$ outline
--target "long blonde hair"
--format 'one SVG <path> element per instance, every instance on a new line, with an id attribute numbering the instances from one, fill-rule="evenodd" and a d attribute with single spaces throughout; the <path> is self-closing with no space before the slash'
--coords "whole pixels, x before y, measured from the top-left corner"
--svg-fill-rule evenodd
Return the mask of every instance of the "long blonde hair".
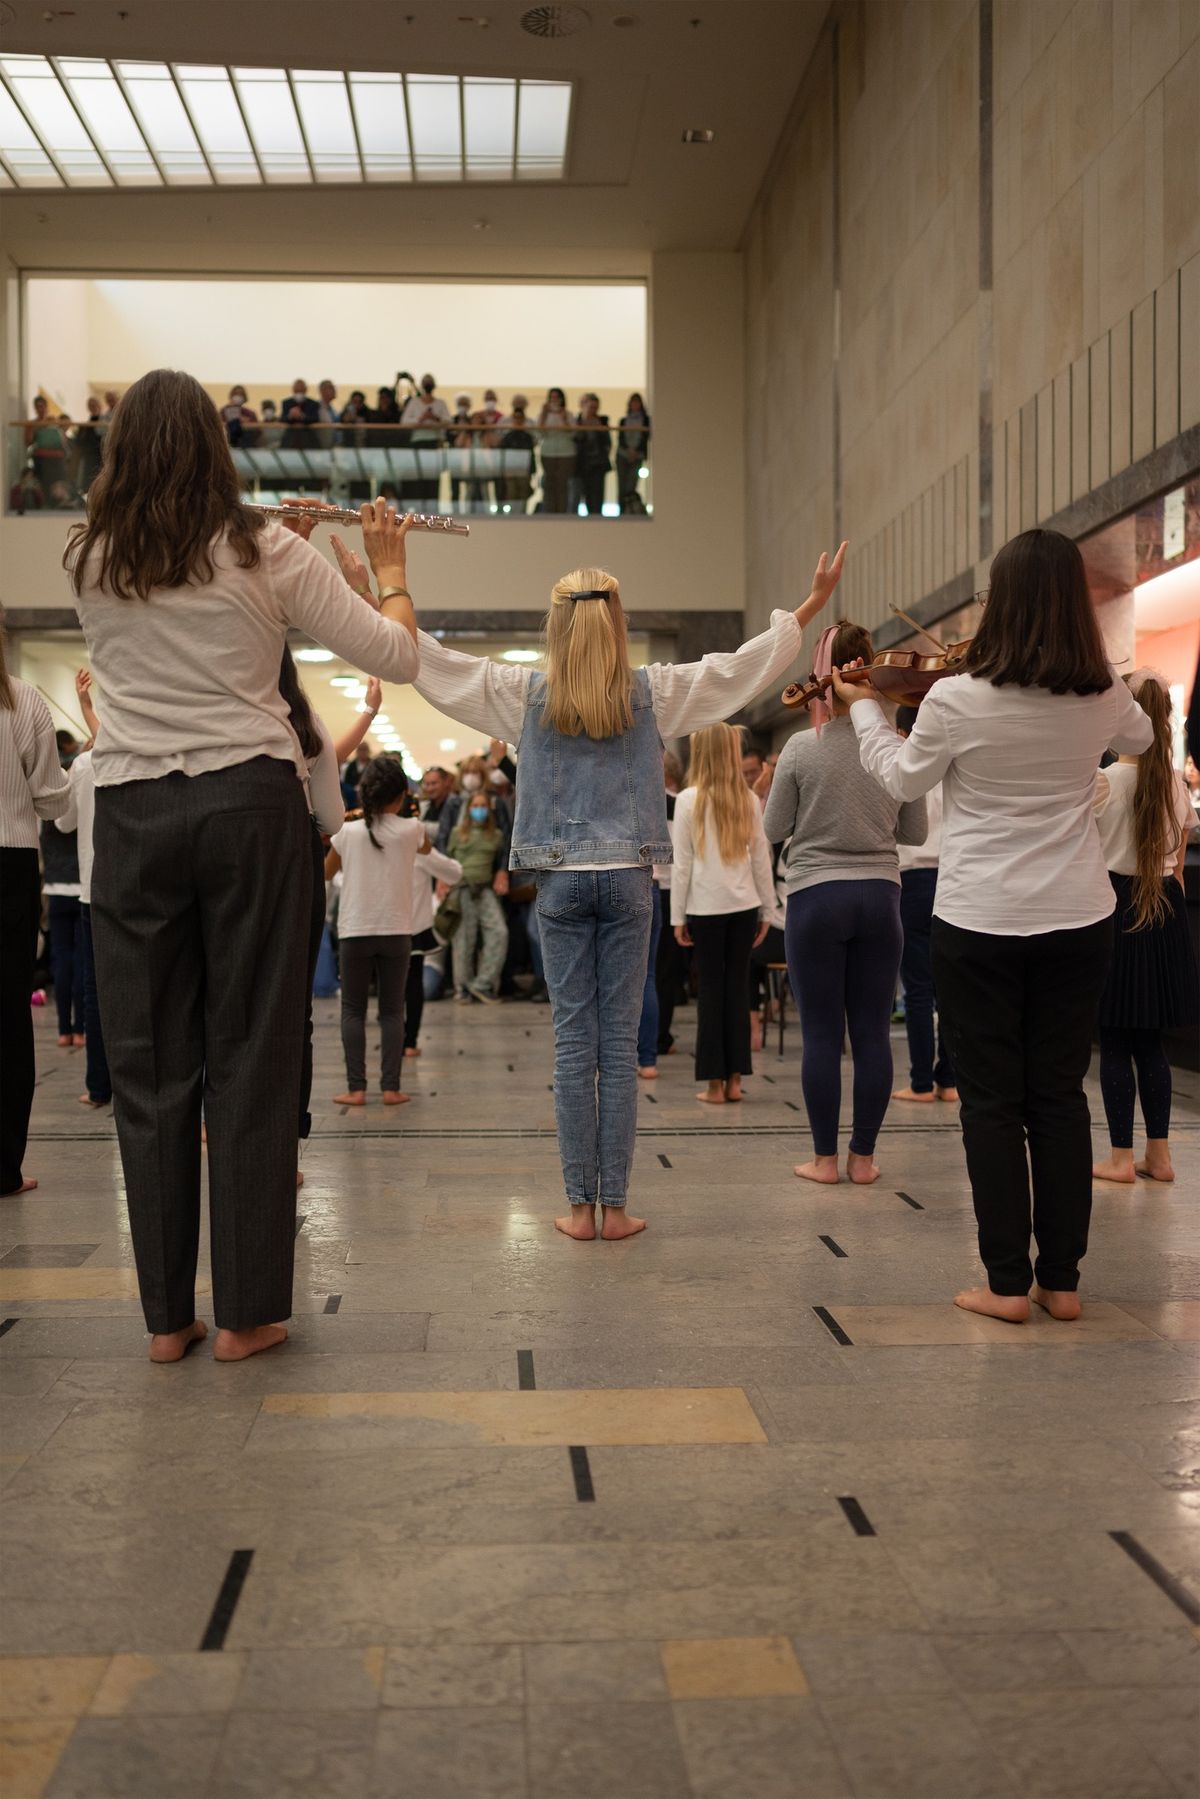
<path id="1" fill-rule="evenodd" d="M 731 865 L 746 857 L 758 806 L 746 783 L 741 768 L 742 730 L 727 724 L 717 724 L 690 735 L 689 783 L 696 791 L 693 825 L 697 849 L 703 854 L 709 817 L 714 824 L 721 861 Z"/>
<path id="2" fill-rule="evenodd" d="M 1179 780 L 1173 763 L 1171 732 L 1171 700 L 1165 684 L 1153 670 L 1140 669 L 1125 678 L 1126 684 L 1154 727 L 1154 737 L 1150 747 L 1137 758 L 1137 772 L 1133 804 L 1133 832 L 1137 866 L 1132 887 L 1134 913 L 1133 931 L 1160 923 L 1167 913 L 1162 861 L 1177 854 L 1185 834 L 1176 817 L 1175 792 Z"/>
<path id="3" fill-rule="evenodd" d="M 544 623 L 546 696 L 545 721 L 570 737 L 585 734 L 596 740 L 618 736 L 632 726 L 632 672 L 629 665 L 626 622 L 615 577 L 600 568 L 582 568 L 562 577 L 552 588 L 550 608 Z M 607 598 L 575 600 L 574 595 L 602 591 Z"/>

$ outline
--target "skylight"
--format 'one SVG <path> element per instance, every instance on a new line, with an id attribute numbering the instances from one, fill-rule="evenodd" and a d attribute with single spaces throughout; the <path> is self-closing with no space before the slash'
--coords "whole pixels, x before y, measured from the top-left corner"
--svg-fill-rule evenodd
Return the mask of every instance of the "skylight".
<path id="1" fill-rule="evenodd" d="M 556 180 L 563 178 L 573 93 L 572 83 L 499 77 L 186 64 L 32 55 L 0 55 L 0 188 L 235 186 Z"/>

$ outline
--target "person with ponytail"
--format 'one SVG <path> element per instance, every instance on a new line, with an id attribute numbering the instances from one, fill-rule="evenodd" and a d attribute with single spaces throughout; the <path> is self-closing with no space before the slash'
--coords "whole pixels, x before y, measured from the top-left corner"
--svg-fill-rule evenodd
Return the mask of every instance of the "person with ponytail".
<path id="1" fill-rule="evenodd" d="M 742 1079 L 753 1072 L 747 999 L 751 951 L 767 933 L 764 915 L 775 905 L 770 852 L 763 829 L 761 809 L 742 772 L 742 731 L 719 723 L 691 735 L 688 784 L 675 806 L 671 918 L 678 944 L 695 948 L 699 982 L 695 1074 L 707 1087 L 696 1097 L 711 1105 L 742 1100 Z"/>
<path id="2" fill-rule="evenodd" d="M 405 993 L 412 938 L 413 872 L 417 856 L 430 853 L 425 827 L 416 817 L 400 815 L 407 810 L 408 782 L 400 756 L 385 754 L 372 758 L 363 771 L 359 792 L 363 816 L 346 823 L 333 837 L 324 872 L 328 880 L 341 870 L 342 884 L 338 923 L 342 996 L 341 1030 L 347 1073 L 347 1091 L 335 1097 L 334 1104 L 358 1107 L 366 1105 L 366 1020 L 371 979 L 376 979 L 381 1033 L 381 1087 L 383 1104 L 398 1107 L 410 1098 L 401 1092 Z"/>
<path id="3" fill-rule="evenodd" d="M 1182 776 L 1174 765 L 1171 698 L 1166 681 L 1154 671 L 1143 667 L 1125 678 L 1125 684 L 1153 726 L 1153 742 L 1139 756 L 1123 755 L 1102 776 L 1108 795 L 1098 815 L 1100 839 L 1116 900 L 1114 953 L 1100 1007 L 1100 1080 L 1112 1151 L 1110 1159 L 1093 1167 L 1093 1179 L 1132 1185 L 1137 1175 L 1167 1183 L 1175 1179 L 1168 1142 L 1172 1094 L 1171 1070 L 1163 1045 L 1163 1032 L 1195 1024 L 1197 973 L 1183 893 L 1183 863 L 1194 817 Z M 1135 1096 L 1140 1103 L 1148 1142 L 1144 1159 L 1135 1164 L 1133 1147 Z"/>
<path id="4" fill-rule="evenodd" d="M 635 1144 L 637 1105 L 637 1037 L 651 934 L 653 865 L 671 862 L 663 776 L 663 741 L 718 722 L 775 683 L 800 654 L 802 627 L 824 607 L 841 574 L 845 544 L 829 564 L 822 554 L 808 598 L 794 611 L 775 612 L 769 629 L 734 653 L 711 653 L 697 663 L 631 668 L 618 578 L 600 568 L 580 568 L 554 582 L 545 627 L 543 666 L 537 670 L 469 656 L 422 631 L 420 693 L 446 715 L 520 748 L 510 866 L 536 873 L 538 923 L 555 1031 L 555 1099 L 560 1153 L 570 1213 L 555 1223 L 574 1240 L 596 1237 L 595 1204 L 604 1209 L 600 1235 L 607 1240 L 634 1236 L 646 1226 L 625 1209 Z"/>
<path id="5" fill-rule="evenodd" d="M 844 1172 L 854 1184 L 871 1184 L 880 1177 L 873 1153 L 892 1090 L 893 1065 L 890 1024 L 902 947 L 898 842 L 916 846 L 926 839 L 927 821 L 924 799 L 898 801 L 882 791 L 862 766 L 844 700 L 813 701 L 814 730 L 795 732 L 780 754 L 764 812 L 764 830 L 770 844 L 791 840 L 785 860 L 787 900 L 785 932 L 789 979 L 800 1013 L 803 1044 L 801 1082 L 813 1140 L 814 1158 L 793 1168 L 796 1177 L 824 1184 L 838 1183 L 842 1037 L 848 1032 L 853 1068 L 852 1123 Z M 813 668 L 817 678 L 852 658 L 872 659 L 872 640 L 864 627 L 844 619 L 821 634 Z"/>

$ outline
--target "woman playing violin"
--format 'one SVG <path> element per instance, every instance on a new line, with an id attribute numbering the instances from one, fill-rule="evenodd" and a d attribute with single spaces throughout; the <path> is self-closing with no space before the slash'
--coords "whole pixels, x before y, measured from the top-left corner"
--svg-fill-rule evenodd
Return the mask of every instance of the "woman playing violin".
<path id="1" fill-rule="evenodd" d="M 1086 1251 L 1091 1202 L 1090 1120 L 1083 1082 L 1111 948 L 1114 900 L 1093 818 L 1096 769 L 1105 748 L 1138 755 L 1151 741 L 1150 722 L 1108 664 L 1077 545 L 1054 531 L 1025 531 L 1002 548 L 992 563 L 990 595 L 980 628 L 967 650 L 964 673 L 941 679 L 929 690 L 907 741 L 897 736 L 871 692 L 837 674 L 834 691 L 849 710 L 863 765 L 895 801 L 911 802 L 943 782 L 943 835 L 933 931 L 934 977 L 962 1103 L 962 1127 L 987 1285 L 958 1294 L 958 1306 L 1018 1324 L 1028 1319 L 1030 1297 L 1057 1319 L 1078 1317 L 1079 1263 Z M 1036 1266 L 1030 1262 L 1031 1187 Z"/>

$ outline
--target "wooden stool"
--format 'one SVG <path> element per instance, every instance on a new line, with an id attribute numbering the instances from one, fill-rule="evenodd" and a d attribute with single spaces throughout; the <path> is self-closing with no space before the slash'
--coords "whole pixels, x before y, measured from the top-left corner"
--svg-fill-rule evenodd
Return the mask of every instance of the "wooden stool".
<path id="1" fill-rule="evenodd" d="M 787 999 L 790 993 L 786 963 L 776 962 L 766 964 L 766 996 L 762 1010 L 762 1035 L 764 1048 L 767 1040 L 770 1008 L 773 1002 L 777 1007 L 778 1025 L 778 1058 L 783 1060 L 786 1022 Z"/>

